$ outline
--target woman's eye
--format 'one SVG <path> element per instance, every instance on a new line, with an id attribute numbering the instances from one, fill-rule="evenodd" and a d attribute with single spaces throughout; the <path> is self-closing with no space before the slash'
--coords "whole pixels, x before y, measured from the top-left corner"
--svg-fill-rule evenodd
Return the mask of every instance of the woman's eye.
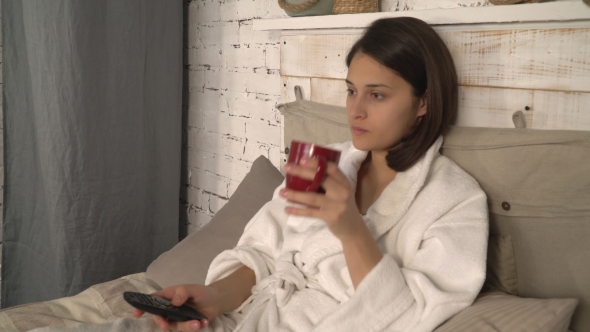
<path id="1" fill-rule="evenodd" d="M 372 93 L 372 97 L 376 99 L 380 99 L 379 100 L 384 98 L 384 96 L 382 94 L 378 93 Z"/>
<path id="2" fill-rule="evenodd" d="M 356 94 L 356 93 L 355 91 L 351 89 L 347 89 L 347 94 L 350 96 Z"/>

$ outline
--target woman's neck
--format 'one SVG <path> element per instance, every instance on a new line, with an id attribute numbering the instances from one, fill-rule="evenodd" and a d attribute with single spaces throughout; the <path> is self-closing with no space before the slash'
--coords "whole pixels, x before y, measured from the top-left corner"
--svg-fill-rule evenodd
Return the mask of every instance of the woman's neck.
<path id="1" fill-rule="evenodd" d="M 363 164 L 366 168 L 366 170 L 374 184 L 380 187 L 386 187 L 396 176 L 397 172 L 393 170 L 388 166 L 386 161 L 387 151 L 372 151 L 368 154 L 367 158 Z"/>
<path id="2" fill-rule="evenodd" d="M 369 152 L 369 153 L 359 169 L 358 174 L 356 193 L 356 200 L 359 211 L 364 215 L 368 209 L 379 197 L 383 191 L 391 181 L 393 181 L 397 173 L 397 172 L 389 168 L 385 159 L 387 152 L 374 152 Z"/>

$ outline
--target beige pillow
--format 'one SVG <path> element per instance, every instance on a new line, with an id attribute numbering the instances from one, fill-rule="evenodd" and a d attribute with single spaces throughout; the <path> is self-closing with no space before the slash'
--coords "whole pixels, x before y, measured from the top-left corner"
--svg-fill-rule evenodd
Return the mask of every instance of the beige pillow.
<path id="1" fill-rule="evenodd" d="M 203 284 L 211 261 L 224 250 L 233 248 L 237 243 L 246 224 L 263 205 L 271 199 L 274 189 L 282 183 L 283 177 L 267 158 L 260 156 L 252 165 L 250 170 L 224 207 L 218 211 L 211 221 L 200 230 L 191 234 L 171 249 L 158 257 L 147 269 L 146 275 L 164 288 L 174 285 L 198 283 Z"/>
<path id="2" fill-rule="evenodd" d="M 512 261 L 516 272 L 516 292 L 510 292 L 521 297 L 550 298 L 575 297 L 581 301 L 572 318 L 571 329 L 575 331 L 590 331 L 590 250 L 588 244 L 590 233 L 590 132 L 577 131 L 516 129 L 476 128 L 453 127 L 445 138 L 442 153 L 453 160 L 475 178 L 487 194 L 490 213 L 490 236 L 510 236 L 511 246 L 496 247 L 497 250 L 512 249 L 514 258 L 510 259 L 501 258 L 488 264 L 489 269 L 493 269 L 502 276 L 501 270 L 509 271 L 505 264 Z M 501 284 L 506 285 L 513 281 L 504 280 Z"/>
<path id="3" fill-rule="evenodd" d="M 434 332 L 516 332 L 567 332 L 572 314 L 577 306 L 577 299 L 545 299 L 523 298 L 498 292 L 481 293 L 473 304 L 459 313 L 437 328 Z"/>
<path id="4" fill-rule="evenodd" d="M 586 240 L 590 237 L 590 139 L 590 132 L 576 131 L 453 127 L 446 136 L 441 152 L 461 166 L 478 181 L 488 196 L 490 215 L 490 233 L 487 287 L 525 297 L 542 298 L 575 297 L 581 301 L 573 316 L 571 327 L 574 331 L 590 331 L 590 251 Z M 293 139 L 302 138 L 324 144 L 348 140 L 350 136 L 347 124 L 346 108 L 300 100 L 279 106 L 280 111 L 285 115 L 285 147 Z"/>
<path id="5" fill-rule="evenodd" d="M 349 141 L 351 138 L 347 120 L 346 109 L 342 107 L 301 100 L 293 102 L 279 105 L 277 107 L 284 117 L 284 141 L 287 148 L 292 140 L 301 140 L 315 142 L 313 143 L 324 145 L 332 143 Z"/>

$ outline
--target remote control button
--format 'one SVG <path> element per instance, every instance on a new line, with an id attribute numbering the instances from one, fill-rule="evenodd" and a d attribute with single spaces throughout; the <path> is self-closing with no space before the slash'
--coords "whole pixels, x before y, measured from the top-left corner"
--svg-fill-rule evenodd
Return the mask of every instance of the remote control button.
<path id="1" fill-rule="evenodd" d="M 158 305 L 168 307 L 174 307 L 171 303 L 171 302 L 165 299 L 160 297 L 154 296 L 153 299 Z"/>

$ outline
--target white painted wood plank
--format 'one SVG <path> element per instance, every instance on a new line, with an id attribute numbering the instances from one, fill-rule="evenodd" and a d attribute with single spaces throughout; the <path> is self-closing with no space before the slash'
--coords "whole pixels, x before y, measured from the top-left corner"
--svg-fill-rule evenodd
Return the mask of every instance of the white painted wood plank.
<path id="1" fill-rule="evenodd" d="M 578 29 L 551 29 L 492 31 L 454 31 L 440 32 L 441 36 L 446 43 L 454 58 L 459 79 L 459 84 L 534 89 L 590 91 L 590 28 L 580 28 Z"/>
<path id="2" fill-rule="evenodd" d="M 535 115 L 533 119 L 533 128 L 538 129 L 553 129 L 576 130 L 590 131 L 590 93 L 550 91 L 535 91 L 533 108 Z"/>
<path id="3" fill-rule="evenodd" d="M 533 119 L 534 114 L 532 109 L 533 99 L 533 90 L 492 88 L 482 87 L 459 86 L 459 106 L 455 124 L 460 126 L 475 127 L 514 128 L 512 116 L 516 111 L 524 111 L 526 124 L 530 129 Z M 529 106 L 532 110 L 526 111 L 525 106 Z"/>
<path id="4" fill-rule="evenodd" d="M 512 116 L 517 111 L 522 111 L 525 116 L 527 128 L 539 129 L 590 130 L 590 93 L 517 89 L 496 88 L 469 86 L 459 86 L 459 107 L 455 125 L 473 127 L 514 128 Z M 311 100 L 323 103 L 345 107 L 346 92 L 340 86 L 345 86 L 343 80 L 311 78 Z"/>
<path id="5" fill-rule="evenodd" d="M 447 44 L 455 60 L 460 85 L 568 91 L 590 91 L 590 26 L 589 28 L 561 29 L 508 30 L 494 31 L 444 31 L 439 34 Z M 281 71 L 282 75 L 341 79 L 345 78 L 347 69 L 344 60 L 351 45 L 358 39 L 359 35 L 306 35 L 302 36 L 282 36 L 281 41 Z"/>
<path id="6" fill-rule="evenodd" d="M 345 60 L 348 50 L 358 38 L 358 35 L 309 35 L 305 36 L 283 36 L 281 39 L 281 74 L 289 76 L 334 78 L 345 79 L 347 70 Z"/>
<path id="7" fill-rule="evenodd" d="M 464 86 L 459 86 L 459 103 L 458 112 L 455 124 L 460 126 L 477 127 L 514 128 L 512 117 L 515 111 L 522 111 L 525 115 L 527 125 L 530 127 L 533 122 L 534 110 L 532 109 L 533 101 L 533 90 L 495 88 Z M 345 107 L 346 95 L 346 86 L 343 80 L 311 78 L 311 100 L 318 102 Z M 525 110 L 527 105 L 531 110 Z"/>
<path id="8" fill-rule="evenodd" d="M 590 20 L 590 6 L 580 1 L 563 1 L 503 6 L 467 7 L 444 9 L 384 12 L 359 14 L 335 15 L 253 20 L 253 30 L 280 30 L 303 29 L 350 28 L 364 28 L 374 20 L 386 17 L 393 17 L 408 16 L 420 19 L 432 25 L 496 23 L 509 22 L 540 22 L 586 20 Z"/>
<path id="9" fill-rule="evenodd" d="M 311 100 L 316 102 L 346 107 L 347 87 L 344 80 L 313 78 L 311 80 Z"/>

